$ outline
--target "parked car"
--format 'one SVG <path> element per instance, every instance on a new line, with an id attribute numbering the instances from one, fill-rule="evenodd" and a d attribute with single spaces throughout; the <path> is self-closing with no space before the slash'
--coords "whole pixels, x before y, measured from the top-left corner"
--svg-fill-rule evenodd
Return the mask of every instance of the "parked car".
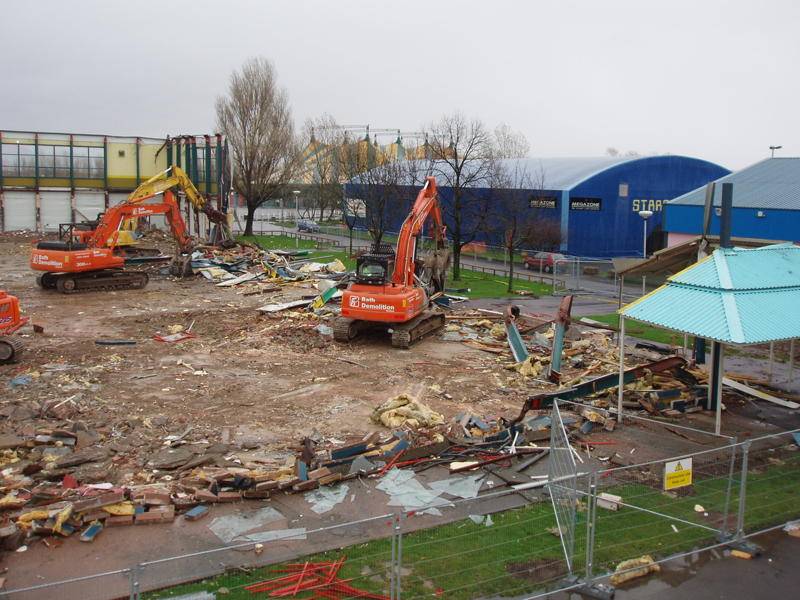
<path id="1" fill-rule="evenodd" d="M 315 221 L 307 219 L 301 219 L 297 221 L 297 230 L 300 232 L 309 232 L 313 233 L 320 232 L 320 227 Z"/>
<path id="2" fill-rule="evenodd" d="M 546 273 L 553 273 L 555 267 L 556 261 L 563 260 L 566 258 L 563 254 L 544 252 L 538 252 L 532 255 L 526 255 L 524 258 L 524 268 L 531 270 L 542 271 Z"/>

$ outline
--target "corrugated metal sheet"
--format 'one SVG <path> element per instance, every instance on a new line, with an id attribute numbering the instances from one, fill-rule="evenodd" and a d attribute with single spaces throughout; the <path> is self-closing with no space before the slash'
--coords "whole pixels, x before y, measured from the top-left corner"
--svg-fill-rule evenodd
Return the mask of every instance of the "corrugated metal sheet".
<path id="1" fill-rule="evenodd" d="M 800 247 L 789 244 L 779 244 L 755 249 L 720 249 L 704 260 L 671 277 L 665 285 L 620 310 L 623 316 L 655 325 L 726 343 L 739 344 L 753 344 L 800 337 Z"/>
<path id="2" fill-rule="evenodd" d="M 714 255 L 716 260 L 710 256 L 670 278 L 673 282 L 712 288 L 739 290 L 759 290 L 781 288 L 787 286 L 787 278 L 794 276 L 797 285 L 800 285 L 800 247 L 788 243 L 771 245 L 753 249 L 731 249 L 717 250 Z M 720 256 L 724 257 L 722 278 L 719 261 Z M 725 280 L 725 268 L 729 281 Z"/>
<path id="3" fill-rule="evenodd" d="M 725 176 L 717 180 L 714 203 L 717 207 L 721 205 L 721 183 L 733 183 L 733 207 L 741 208 L 800 209 L 800 158 L 769 158 L 737 172 Z M 671 200 L 668 204 L 681 205 L 705 205 L 705 187 L 701 187 Z"/>

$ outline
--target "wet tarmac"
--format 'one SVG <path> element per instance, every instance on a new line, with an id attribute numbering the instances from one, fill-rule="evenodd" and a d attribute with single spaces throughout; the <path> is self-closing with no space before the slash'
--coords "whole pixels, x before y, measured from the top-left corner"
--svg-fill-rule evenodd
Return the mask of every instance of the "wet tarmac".
<path id="1" fill-rule="evenodd" d="M 668 600 L 680 599 L 703 600 L 736 600 L 740 599 L 757 600 L 787 600 L 800 597 L 800 538 L 792 537 L 779 530 L 752 539 L 765 550 L 759 557 L 749 560 L 732 557 L 727 550 L 720 548 L 697 553 L 662 564 L 661 574 L 631 581 L 616 588 L 615 600 Z M 576 594 L 558 594 L 550 597 L 561 600 L 581 598 Z"/>

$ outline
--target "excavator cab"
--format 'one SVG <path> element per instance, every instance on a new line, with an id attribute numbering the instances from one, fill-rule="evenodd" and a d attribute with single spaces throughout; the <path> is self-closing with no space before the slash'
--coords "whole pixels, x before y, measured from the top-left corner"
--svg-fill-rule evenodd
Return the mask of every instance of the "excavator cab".
<path id="1" fill-rule="evenodd" d="M 392 273 L 394 269 L 395 254 L 393 248 L 389 245 L 385 244 L 373 245 L 370 252 L 357 258 L 356 279 L 357 283 L 368 285 L 384 285 L 389 282 Z"/>
<path id="2" fill-rule="evenodd" d="M 15 338 L 8 337 L 27 323 L 30 319 L 21 316 L 18 298 L 0 290 L 0 364 L 10 363 L 15 361 L 19 356 L 23 348 L 21 341 Z"/>

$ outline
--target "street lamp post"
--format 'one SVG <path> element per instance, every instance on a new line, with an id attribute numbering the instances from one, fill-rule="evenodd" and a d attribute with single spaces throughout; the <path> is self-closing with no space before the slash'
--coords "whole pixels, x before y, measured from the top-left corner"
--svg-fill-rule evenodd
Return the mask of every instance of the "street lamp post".
<path id="1" fill-rule="evenodd" d="M 643 259 L 646 259 L 647 255 L 647 220 L 653 216 L 653 211 L 647 210 L 643 210 L 638 212 L 639 216 L 643 219 Z M 644 296 L 646 292 L 646 275 L 642 274 L 642 295 Z"/>
<path id="2" fill-rule="evenodd" d="M 299 210 L 299 200 L 300 190 L 293 190 L 293 194 L 295 199 L 295 208 L 296 216 L 298 219 L 300 215 Z M 300 248 L 299 247 L 299 229 L 298 229 L 295 237 L 296 243 L 296 247 Z"/>
<path id="3" fill-rule="evenodd" d="M 782 145 L 779 145 L 773 146 L 772 145 L 768 147 L 771 151 L 771 157 L 774 158 L 775 152 L 777 150 L 782 149 Z"/>
<path id="4" fill-rule="evenodd" d="M 301 192 L 298 190 L 293 190 L 292 194 L 293 193 L 295 201 L 295 208 L 296 216 L 300 217 L 299 208 L 299 197 Z"/>

